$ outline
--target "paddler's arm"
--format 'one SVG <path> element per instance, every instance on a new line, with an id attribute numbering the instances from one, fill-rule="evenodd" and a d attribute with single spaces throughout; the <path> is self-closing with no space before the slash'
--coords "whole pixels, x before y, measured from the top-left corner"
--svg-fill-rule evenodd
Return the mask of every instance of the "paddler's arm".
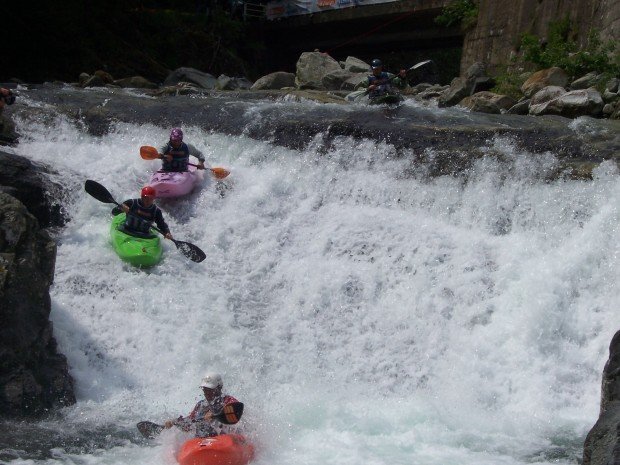
<path id="1" fill-rule="evenodd" d="M 190 154 L 191 155 L 197 158 L 199 162 L 197 166 L 198 169 L 205 169 L 205 164 L 204 166 L 205 158 L 203 154 L 203 153 L 194 146 L 191 144 L 187 144 Z"/>
<path id="2" fill-rule="evenodd" d="M 173 239 L 173 238 L 172 234 L 171 234 L 168 226 L 164 220 L 163 215 L 160 209 L 158 208 L 155 215 L 155 221 L 157 226 L 163 233 L 165 238 L 168 239 Z"/>
<path id="3" fill-rule="evenodd" d="M 130 209 L 130 206 L 132 202 L 132 200 L 126 200 L 121 204 L 121 208 L 126 214 L 129 213 Z"/>

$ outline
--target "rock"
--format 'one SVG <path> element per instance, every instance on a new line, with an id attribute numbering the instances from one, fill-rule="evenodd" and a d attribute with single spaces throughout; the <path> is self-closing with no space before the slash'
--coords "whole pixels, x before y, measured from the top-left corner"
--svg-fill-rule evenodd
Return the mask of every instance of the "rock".
<path id="1" fill-rule="evenodd" d="M 529 99 L 523 99 L 517 103 L 507 111 L 508 114 L 523 115 L 527 115 L 529 112 L 529 107 L 531 100 Z"/>
<path id="2" fill-rule="evenodd" d="M 449 88 L 443 92 L 439 99 L 438 103 L 439 107 L 446 107 L 456 105 L 466 97 L 470 95 L 473 88 L 474 81 L 469 81 L 461 77 L 457 77 L 452 80 Z"/>
<path id="3" fill-rule="evenodd" d="M 348 71 L 352 73 L 368 73 L 370 69 L 370 65 L 363 61 L 357 58 L 350 56 L 349 55 L 344 63 L 344 70 Z"/>
<path id="4" fill-rule="evenodd" d="M 92 75 L 94 76 L 90 76 L 83 84 L 82 87 L 86 88 L 89 87 L 104 87 L 106 83 L 98 76 L 96 75 Z"/>
<path id="5" fill-rule="evenodd" d="M 216 84 L 216 78 L 210 74 L 188 67 L 181 67 L 170 73 L 164 81 L 164 86 L 174 86 L 182 82 L 185 82 L 193 84 L 200 88 L 211 90 L 215 88 Z"/>
<path id="6" fill-rule="evenodd" d="M 619 100 L 620 100 L 620 94 L 618 93 L 611 92 L 610 90 L 606 89 L 605 90 L 602 96 L 604 102 L 609 103 L 613 103 Z"/>
<path id="7" fill-rule="evenodd" d="M 352 78 L 356 75 L 352 72 L 340 69 L 341 70 L 337 70 L 331 71 L 324 75 L 322 79 L 322 85 L 325 89 L 332 90 L 340 90 L 347 80 Z"/>
<path id="8" fill-rule="evenodd" d="M 556 67 L 553 67 L 548 69 L 538 71 L 532 74 L 524 83 L 521 88 L 522 93 L 529 98 L 545 87 L 551 86 L 566 87 L 568 80 L 568 76 L 566 72 L 560 68 Z"/>
<path id="9" fill-rule="evenodd" d="M 479 77 L 475 78 L 474 84 L 471 92 L 473 94 L 484 91 L 490 91 L 496 84 L 495 78 L 484 76 L 486 77 Z"/>
<path id="10" fill-rule="evenodd" d="M 340 88 L 342 90 L 355 90 L 359 84 L 367 78 L 368 73 L 356 73 L 343 82 Z"/>
<path id="11" fill-rule="evenodd" d="M 116 80 L 114 82 L 114 84 L 122 88 L 134 88 L 153 89 L 157 89 L 158 85 L 152 82 L 141 76 L 135 76 Z"/>
<path id="12" fill-rule="evenodd" d="M 602 112 L 605 116 L 609 117 L 613 114 L 615 109 L 614 105 L 607 103 L 603 108 Z"/>
<path id="13" fill-rule="evenodd" d="M 584 76 L 572 82 L 570 86 L 570 90 L 575 90 L 586 89 L 591 87 L 595 87 L 603 78 L 603 76 L 595 72 L 590 72 Z"/>
<path id="14" fill-rule="evenodd" d="M 58 175 L 51 170 L 36 165 L 26 158 L 0 151 L 0 192 L 7 193 L 21 201 L 35 217 L 42 228 L 62 226 L 70 219 L 59 200 L 52 200 L 64 198 L 66 188 L 49 180 L 49 174 Z"/>
<path id="15" fill-rule="evenodd" d="M 547 86 L 540 90 L 535 94 L 531 98 L 531 105 L 538 105 L 552 100 L 566 93 L 566 91 L 563 87 L 555 86 Z"/>
<path id="16" fill-rule="evenodd" d="M 56 407 L 66 406 L 75 403 L 72 380 L 68 373 L 66 358 L 57 352 L 56 342 L 52 334 L 52 326 L 48 319 L 51 308 L 49 289 L 53 279 L 55 262 L 56 246 L 47 233 L 40 229 L 36 219 L 19 200 L 5 193 L 0 193 L 0 292 L 0 319 L 3 323 L 0 327 L 0 410 L 5 415 L 19 417 L 41 415 Z"/>
<path id="17" fill-rule="evenodd" d="M 613 78 L 607 82 L 605 89 L 610 92 L 614 93 L 618 93 L 620 90 L 620 78 Z"/>
<path id="18" fill-rule="evenodd" d="M 287 87 L 294 87 L 295 83 L 295 74 L 291 73 L 285 72 L 280 71 L 269 74 L 260 78 L 252 85 L 250 89 L 253 90 L 280 89 Z"/>
<path id="19" fill-rule="evenodd" d="M 296 63 L 296 72 L 295 85 L 301 89 L 311 89 L 324 90 L 323 77 L 328 73 L 341 70 L 340 66 L 337 61 L 327 54 L 318 52 L 303 52 Z"/>
<path id="20" fill-rule="evenodd" d="M 252 85 L 250 81 L 245 78 L 229 77 L 223 74 L 217 78 L 216 89 L 221 90 L 225 90 L 250 89 Z"/>
<path id="21" fill-rule="evenodd" d="M 499 114 L 503 111 L 506 111 L 515 104 L 515 100 L 510 97 L 493 93 L 491 92 L 485 91 L 483 92 L 479 92 L 471 96 L 465 98 L 460 102 L 460 106 L 464 106 L 472 111 L 494 114 Z"/>
<path id="22" fill-rule="evenodd" d="M 83 72 L 79 74 L 78 81 L 78 85 L 81 87 L 86 87 L 85 84 L 91 76 L 87 73 Z"/>
<path id="23" fill-rule="evenodd" d="M 603 371 L 601 393 L 601 408 L 599 418 L 587 436 L 584 444 L 583 465 L 606 465 L 620 463 L 620 340 L 620 331 L 617 331 L 612 339 L 609 349 L 609 357 Z"/>
<path id="24" fill-rule="evenodd" d="M 580 116 L 591 116 L 596 117 L 601 115 L 604 105 L 602 98 L 599 92 L 591 88 L 590 89 L 570 91 L 563 94 L 543 104 L 530 106 L 530 114 L 534 115 L 551 114 L 574 118 Z"/>
<path id="25" fill-rule="evenodd" d="M 11 119 L 4 115 L 5 114 L 0 113 L 0 145 L 13 145 L 17 143 L 18 139 L 18 135 L 16 131 L 15 125 Z"/>

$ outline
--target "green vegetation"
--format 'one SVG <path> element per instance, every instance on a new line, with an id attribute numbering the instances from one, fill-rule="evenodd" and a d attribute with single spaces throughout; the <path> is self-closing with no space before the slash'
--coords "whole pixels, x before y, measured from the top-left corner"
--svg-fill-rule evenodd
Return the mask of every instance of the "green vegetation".
<path id="1" fill-rule="evenodd" d="M 436 23 L 442 26 L 449 27 L 455 25 L 461 25 L 462 30 L 467 30 L 471 28 L 476 24 L 479 10 L 476 1 L 472 0 L 454 0 L 444 7 L 441 14 L 434 19 Z"/>
<path id="2" fill-rule="evenodd" d="M 548 37 L 545 43 L 536 36 L 527 33 L 522 36 L 521 47 L 524 61 L 532 63 L 539 69 L 549 68 L 555 66 L 562 68 L 571 76 L 578 77 L 590 72 L 616 74 L 620 73 L 620 64 L 616 53 L 614 62 L 614 51 L 617 45 L 612 41 L 603 44 L 597 30 L 591 30 L 588 36 L 586 46 L 580 49 L 577 43 L 571 38 L 572 32 L 572 25 L 569 19 L 566 19 L 550 23 Z"/>
<path id="3" fill-rule="evenodd" d="M 518 99 L 521 95 L 520 88 L 530 74 L 522 72 L 526 69 L 535 71 L 552 67 L 558 67 L 564 69 L 573 79 L 581 77 L 590 72 L 602 74 L 598 87 L 601 92 L 605 84 L 611 77 L 620 75 L 620 57 L 613 53 L 617 45 L 612 41 L 605 43 L 601 41 L 598 31 L 592 29 L 588 36 L 586 45 L 581 49 L 573 38 L 575 34 L 569 18 L 549 23 L 549 32 L 546 40 L 542 40 L 537 36 L 527 33 L 522 35 L 520 47 L 521 54 L 516 57 L 495 76 L 496 85 L 492 90 L 497 93 L 510 96 Z"/>

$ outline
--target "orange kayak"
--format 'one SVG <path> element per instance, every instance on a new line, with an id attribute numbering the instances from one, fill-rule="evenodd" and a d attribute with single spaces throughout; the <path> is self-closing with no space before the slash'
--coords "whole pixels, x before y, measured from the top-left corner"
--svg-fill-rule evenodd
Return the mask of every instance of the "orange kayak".
<path id="1" fill-rule="evenodd" d="M 254 446 L 248 442 L 244 436 L 237 434 L 225 434 L 214 437 L 190 439 L 183 444 L 177 457 L 177 459 L 180 465 L 246 465 L 254 456 Z"/>

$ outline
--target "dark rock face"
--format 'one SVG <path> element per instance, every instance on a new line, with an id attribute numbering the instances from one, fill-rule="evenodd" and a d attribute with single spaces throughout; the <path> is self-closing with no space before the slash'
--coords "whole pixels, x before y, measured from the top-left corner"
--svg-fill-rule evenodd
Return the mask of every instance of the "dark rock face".
<path id="1" fill-rule="evenodd" d="M 41 228 L 64 225 L 66 221 L 66 216 L 58 199 L 62 198 L 62 188 L 45 177 L 44 170 L 38 168 L 26 158 L 0 151 L 0 191 L 11 195 L 25 204 L 38 221 Z"/>
<path id="2" fill-rule="evenodd" d="M 52 204 L 51 197 L 61 198 L 60 187 L 47 180 L 42 171 L 26 159 L 0 151 L 0 415 L 16 417 L 41 415 L 53 408 L 74 403 L 73 383 L 68 371 L 66 358 L 58 353 L 49 318 L 51 308 L 49 290 L 54 275 L 56 244 L 40 226 L 60 226 L 66 221 L 59 204 Z"/>
<path id="3" fill-rule="evenodd" d="M 610 355 L 603 372 L 600 416 L 596 423 L 587 435 L 584 446 L 583 465 L 620 465 L 620 330 L 612 338 L 610 346 Z"/>

